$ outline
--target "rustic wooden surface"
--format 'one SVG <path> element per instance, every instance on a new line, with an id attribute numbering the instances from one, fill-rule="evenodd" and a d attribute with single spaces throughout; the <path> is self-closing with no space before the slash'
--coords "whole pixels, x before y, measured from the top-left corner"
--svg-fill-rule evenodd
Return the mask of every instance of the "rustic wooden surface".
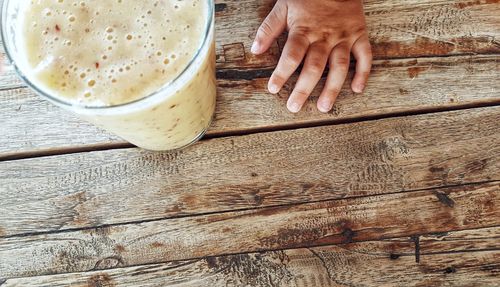
<path id="1" fill-rule="evenodd" d="M 386 59 L 377 62 L 370 83 L 370 87 L 364 95 L 355 95 L 345 88 L 333 113 L 322 115 L 317 112 L 313 102 L 308 103 L 303 113 L 294 116 L 287 112 L 284 104 L 291 90 L 293 82 L 277 96 L 270 95 L 266 89 L 267 80 L 279 57 L 280 49 L 278 43 L 264 56 L 254 57 L 249 51 L 255 31 L 272 4 L 272 0 L 217 1 L 217 42 L 219 86 L 219 104 L 215 122 L 209 134 L 238 134 L 239 132 L 283 127 L 297 124 L 308 125 L 323 121 L 334 121 L 409 112 L 425 109 L 444 109 L 500 102 L 498 93 L 491 92 L 499 89 L 500 80 L 497 56 L 487 57 L 428 58 L 414 59 L 412 57 L 490 54 L 500 53 L 500 21 L 500 5 L 496 1 L 365 1 L 366 12 L 376 59 Z M 124 142 L 112 135 L 92 126 L 40 99 L 23 86 L 8 67 L 0 79 L 0 122 L 5 123 L 7 135 L 0 138 L 0 159 L 21 157 L 36 154 L 54 154 L 79 150 L 124 146 Z M 315 101 L 320 92 L 318 88 L 311 100 Z M 392 58 L 412 58 L 399 61 Z"/>
<path id="2" fill-rule="evenodd" d="M 381 120 L 336 126 L 330 126 L 216 139 L 205 141 L 185 150 L 171 154 L 154 154 L 135 149 L 115 150 L 12 161 L 0 164 L 0 179 L 5 213 L 0 214 L 0 234 L 11 236 L 25 233 L 55 231 L 93 226 L 226 211 L 352 197 L 399 192 L 486 181 L 500 180 L 500 147 L 498 140 L 500 132 L 500 107 L 496 107 Z M 277 162 L 271 165 L 269 158 Z"/>
<path id="3" fill-rule="evenodd" d="M 105 271 L 93 271 L 82 273 L 9 280 L 5 286 L 67 286 L 72 283 L 78 286 L 157 286 L 170 284 L 177 286 L 252 286 L 258 287 L 277 286 L 380 286 L 387 283 L 387 278 L 381 277 L 380 271 L 387 272 L 393 285 L 408 286 L 421 280 L 421 286 L 447 286 L 451 285 L 472 286 L 495 286 L 498 281 L 494 274 L 498 271 L 498 261 L 495 257 L 500 256 L 500 227 L 428 235 L 419 237 L 419 264 L 416 265 L 415 238 L 406 237 L 373 241 L 277 251 L 230 255 L 191 260 L 116 269 Z"/>
<path id="4" fill-rule="evenodd" d="M 272 6 L 273 0 L 218 0 L 216 6 L 219 103 L 214 123 L 206 139 L 187 149 L 174 153 L 149 153 L 135 148 L 116 137 L 93 127 L 36 97 L 14 75 L 8 64 L 0 78 L 0 286 L 419 286 L 500 286 L 500 57 L 500 0 L 400 0 L 396 1 L 366 0 L 365 9 L 376 61 L 367 91 L 362 96 L 351 93 L 346 85 L 332 114 L 318 114 L 314 105 L 320 86 L 301 114 L 290 115 L 283 106 L 293 86 L 293 80 L 277 97 L 266 93 L 266 82 L 278 60 L 284 36 L 264 56 L 254 57 L 249 51 L 255 30 Z"/>

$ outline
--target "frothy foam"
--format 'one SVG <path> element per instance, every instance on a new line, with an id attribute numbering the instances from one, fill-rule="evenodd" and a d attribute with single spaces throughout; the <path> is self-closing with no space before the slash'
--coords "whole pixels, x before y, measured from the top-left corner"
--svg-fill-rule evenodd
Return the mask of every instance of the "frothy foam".
<path id="1" fill-rule="evenodd" d="M 32 73 L 38 84 L 69 100 L 95 106 L 106 106 L 128 103 L 144 97 L 154 92 L 179 75 L 195 54 L 203 39 L 206 17 L 199 17 L 207 12 L 206 1 L 194 0 L 147 1 L 127 0 L 104 1 L 100 0 L 71 1 L 67 0 L 38 0 L 28 2 L 25 9 L 24 38 L 28 63 L 33 68 Z"/>

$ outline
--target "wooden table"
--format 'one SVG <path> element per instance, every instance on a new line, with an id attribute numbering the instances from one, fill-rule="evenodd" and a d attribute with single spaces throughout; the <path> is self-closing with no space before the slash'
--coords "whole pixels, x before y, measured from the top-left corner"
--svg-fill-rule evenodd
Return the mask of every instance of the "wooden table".
<path id="1" fill-rule="evenodd" d="M 0 286 L 446 286 L 500 286 L 500 79 L 499 72 L 500 4 L 498 0 L 459 1 L 435 0 L 364 1 L 376 61 L 366 94 L 354 95 L 346 86 L 333 112 L 324 116 L 316 111 L 314 104 L 320 89 L 299 115 L 288 114 L 284 105 L 294 83 L 290 83 L 277 97 L 266 92 L 267 81 L 278 60 L 283 38 L 263 57 L 252 56 L 249 51 L 254 32 L 273 4 L 271 0 L 219 0 L 217 10 L 219 99 L 215 121 L 206 139 L 187 149 L 170 154 L 144 152 L 34 96 L 7 66 L 0 79 Z"/>

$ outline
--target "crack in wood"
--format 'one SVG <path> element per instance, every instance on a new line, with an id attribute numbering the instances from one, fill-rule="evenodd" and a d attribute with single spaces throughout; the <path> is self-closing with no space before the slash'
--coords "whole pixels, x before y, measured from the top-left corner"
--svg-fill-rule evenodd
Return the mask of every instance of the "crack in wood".
<path id="1" fill-rule="evenodd" d="M 259 78 L 267 78 L 271 77 L 272 73 L 274 72 L 274 68 L 270 68 L 266 69 L 243 70 L 231 69 L 221 69 L 217 70 L 217 79 L 234 80 L 253 80 Z"/>
<path id="2" fill-rule="evenodd" d="M 316 257 L 320 261 L 322 266 L 325 270 L 329 278 L 334 282 L 342 286 L 344 285 L 336 279 L 331 272 L 324 258 L 317 253 L 316 251 L 311 248 L 305 248 L 312 253 L 314 257 Z"/>
<path id="3" fill-rule="evenodd" d="M 414 242 L 415 246 L 415 259 L 416 263 L 420 263 L 420 257 L 421 253 L 420 252 L 420 236 L 418 235 L 411 237 Z"/>

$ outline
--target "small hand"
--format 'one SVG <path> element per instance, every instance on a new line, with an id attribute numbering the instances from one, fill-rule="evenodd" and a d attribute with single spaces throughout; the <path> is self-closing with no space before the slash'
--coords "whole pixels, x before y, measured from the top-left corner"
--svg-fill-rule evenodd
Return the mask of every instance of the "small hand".
<path id="1" fill-rule="evenodd" d="M 288 37 L 278 64 L 269 82 L 268 88 L 271 93 L 278 93 L 304 59 L 303 68 L 295 87 L 288 101 L 287 106 L 292 113 L 298 113 L 319 81 L 328 63 L 330 68 L 326 83 L 318 101 L 317 108 L 322 112 L 329 112 L 333 107 L 334 103 L 340 92 L 348 73 L 351 51 L 357 60 L 355 77 L 352 83 L 352 90 L 357 93 L 361 93 L 365 88 L 371 68 L 372 60 L 371 46 L 369 42 L 361 0 L 278 0 L 274 7 L 259 29 L 252 48 L 253 54 L 261 54 L 268 50 L 274 41 L 287 29 Z"/>

